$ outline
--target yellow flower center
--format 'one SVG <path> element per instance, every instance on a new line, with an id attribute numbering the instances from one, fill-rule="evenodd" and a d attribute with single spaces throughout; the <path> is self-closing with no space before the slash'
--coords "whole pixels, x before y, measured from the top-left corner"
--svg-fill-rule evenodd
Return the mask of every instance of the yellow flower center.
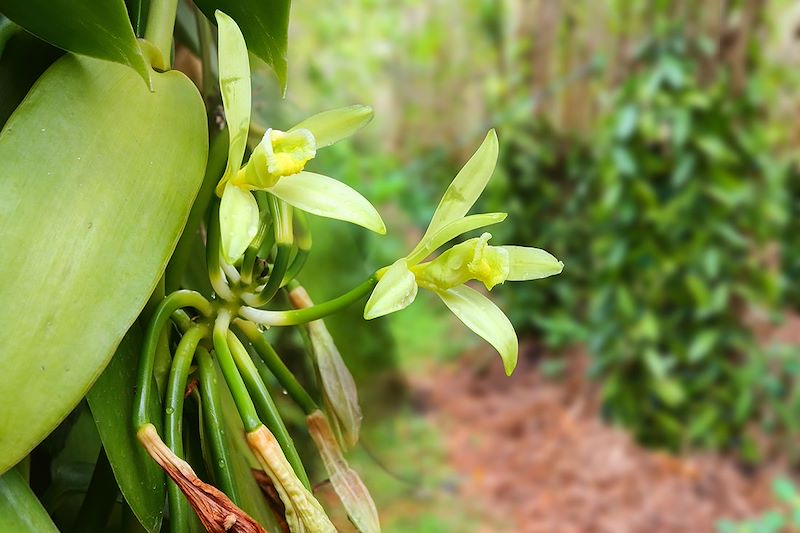
<path id="1" fill-rule="evenodd" d="M 287 132 L 269 129 L 262 140 L 254 151 L 247 165 L 234 177 L 233 182 L 237 186 L 250 189 L 266 189 L 274 185 L 282 177 L 293 175 L 302 171 L 308 161 L 316 155 L 316 142 L 312 133 L 306 129 L 299 129 Z"/>

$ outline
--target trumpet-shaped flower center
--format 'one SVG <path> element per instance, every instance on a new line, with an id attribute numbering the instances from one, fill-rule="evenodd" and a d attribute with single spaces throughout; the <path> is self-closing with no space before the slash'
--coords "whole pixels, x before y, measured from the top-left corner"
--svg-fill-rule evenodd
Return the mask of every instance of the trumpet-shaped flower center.
<path id="1" fill-rule="evenodd" d="M 281 177 L 297 174 L 303 170 L 307 162 L 316 156 L 316 143 L 314 135 L 307 129 L 302 128 L 287 132 L 273 129 L 268 129 L 262 140 L 253 152 L 249 162 L 237 175 L 234 179 L 234 184 L 241 187 L 252 189 L 264 189 L 274 186 Z"/>
<path id="2" fill-rule="evenodd" d="M 443 291 L 472 280 L 480 281 L 489 289 L 505 281 L 508 277 L 510 269 L 509 255 L 507 249 L 487 245 L 492 234 L 484 233 L 481 237 L 470 239 L 449 249 L 433 261 L 418 265 L 412 268 L 419 286 L 436 291 Z"/>

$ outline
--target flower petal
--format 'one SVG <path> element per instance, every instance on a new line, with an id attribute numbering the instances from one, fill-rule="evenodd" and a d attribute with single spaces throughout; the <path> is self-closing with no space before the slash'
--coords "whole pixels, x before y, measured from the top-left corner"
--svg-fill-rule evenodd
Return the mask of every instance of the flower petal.
<path id="1" fill-rule="evenodd" d="M 536 248 L 516 246 L 502 246 L 509 254 L 509 274 L 506 281 L 523 281 L 544 278 L 561 273 L 563 269 L 563 263 L 547 251 Z"/>
<path id="2" fill-rule="evenodd" d="M 316 445 L 329 478 L 330 482 L 352 522 L 360 533 L 379 533 L 381 529 L 377 510 L 374 502 L 367 488 L 359 476 L 347 463 L 337 443 L 332 430 L 325 415 L 320 411 L 315 411 L 306 418 L 309 433 Z"/>
<path id="3" fill-rule="evenodd" d="M 418 289 L 415 276 L 408 268 L 404 257 L 391 265 L 383 274 L 373 291 L 364 309 L 364 318 L 370 320 L 403 309 L 412 303 L 416 296 Z"/>
<path id="4" fill-rule="evenodd" d="M 516 365 L 518 356 L 518 341 L 513 327 L 507 317 L 494 303 L 481 293 L 465 285 L 461 285 L 445 291 L 436 292 L 447 306 L 465 325 L 492 345 L 500 354 L 507 375 L 511 375 Z"/>
<path id="5" fill-rule="evenodd" d="M 323 320 L 319 319 L 307 323 L 307 329 L 313 349 L 314 360 L 322 387 L 322 394 L 326 404 L 329 408 L 342 435 L 344 443 L 348 448 L 353 448 L 358 442 L 362 416 L 355 382 Z M 301 309 L 313 306 L 313 302 L 304 287 L 299 286 L 289 292 L 289 299 L 294 308 Z"/>
<path id="6" fill-rule="evenodd" d="M 381 234 L 386 234 L 386 228 L 379 214 L 372 204 L 359 193 L 348 186 L 332 178 L 322 175 L 305 171 L 294 175 L 282 178 L 273 186 L 266 190 L 288 203 L 306 212 L 321 216 L 351 222 Z"/>
<path id="7" fill-rule="evenodd" d="M 486 186 L 494 170 L 498 154 L 498 141 L 494 128 L 488 133 L 480 147 L 459 172 L 446 191 L 435 211 L 430 224 L 422 240 L 424 242 L 449 223 L 466 215 Z"/>
<path id="8" fill-rule="evenodd" d="M 317 113 L 292 127 L 289 131 L 300 129 L 308 129 L 314 136 L 317 148 L 328 146 L 352 135 L 365 126 L 371 121 L 374 115 L 373 109 L 369 106 L 359 105 L 355 105 Z"/>
<path id="9" fill-rule="evenodd" d="M 228 126 L 229 146 L 228 158 L 225 171 L 216 189 L 217 195 L 221 196 L 225 185 L 239 170 L 244 155 L 249 129 L 251 104 L 251 84 L 249 60 L 245 41 L 240 29 L 233 19 L 218 9 L 215 14 L 218 27 L 218 41 L 219 75 L 225 118 Z"/>
<path id="10" fill-rule="evenodd" d="M 256 200 L 250 192 L 228 183 L 224 189 L 219 211 L 220 223 L 221 244 L 224 260 L 233 265 L 244 253 L 258 232 L 259 224 L 259 210 Z"/>
<path id="11" fill-rule="evenodd" d="M 423 260 L 441 246 L 458 236 L 473 230 L 502 222 L 507 217 L 507 213 L 487 213 L 472 215 L 457 219 L 441 228 L 441 229 L 427 239 L 423 239 L 407 257 L 407 261 L 410 266 L 416 265 Z"/>

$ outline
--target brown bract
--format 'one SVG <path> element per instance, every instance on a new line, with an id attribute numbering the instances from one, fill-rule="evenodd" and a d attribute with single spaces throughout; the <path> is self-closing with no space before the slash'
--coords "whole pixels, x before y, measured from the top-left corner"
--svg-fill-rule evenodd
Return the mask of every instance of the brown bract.
<path id="1" fill-rule="evenodd" d="M 178 486 L 184 494 L 205 528 L 211 533 L 268 533 L 265 529 L 232 502 L 223 492 L 199 479 L 194 472 L 190 465 L 175 455 L 160 438 L 153 424 L 147 424 L 137 431 L 137 437 L 149 454 Z"/>

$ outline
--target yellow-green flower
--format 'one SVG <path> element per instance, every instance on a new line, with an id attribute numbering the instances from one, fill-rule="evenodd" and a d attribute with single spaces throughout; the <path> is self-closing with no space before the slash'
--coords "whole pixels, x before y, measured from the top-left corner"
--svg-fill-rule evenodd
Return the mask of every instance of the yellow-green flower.
<path id="1" fill-rule="evenodd" d="M 488 290 L 506 281 L 523 281 L 547 277 L 562 272 L 563 264 L 545 250 L 516 246 L 492 246 L 487 243 L 492 236 L 487 233 L 454 246 L 430 262 L 422 262 L 437 249 L 452 239 L 469 231 L 501 222 L 506 218 L 506 213 L 491 213 L 465 216 L 484 189 L 495 168 L 498 152 L 498 144 L 495 132 L 491 130 L 480 147 L 454 179 L 443 196 L 421 241 L 409 254 L 379 272 L 380 279 L 365 307 L 364 318 L 371 319 L 406 308 L 415 298 L 419 287 L 430 290 L 437 294 L 453 313 L 471 329 L 495 347 L 501 355 L 507 374 L 511 374 L 517 362 L 518 342 L 511 323 L 501 310 L 484 295 L 466 285 L 467 281 L 481 281 Z"/>
<path id="2" fill-rule="evenodd" d="M 226 169 L 216 189 L 217 195 L 222 198 L 220 206 L 220 227 L 222 250 L 225 260 L 232 264 L 240 258 L 257 233 L 259 224 L 258 206 L 251 190 L 264 190 L 297 208 L 317 215 L 351 222 L 381 234 L 386 232 L 385 226 L 376 209 L 360 194 L 348 186 L 330 177 L 305 171 L 305 164 L 316 155 L 316 151 L 350 136 L 370 122 L 374 114 L 370 107 L 358 105 L 328 111 L 312 116 L 286 131 L 268 129 L 246 165 L 242 166 L 250 125 L 251 83 L 247 49 L 241 32 L 233 19 L 218 10 L 216 15 L 219 31 L 219 78 L 229 137 L 229 151 Z"/>

